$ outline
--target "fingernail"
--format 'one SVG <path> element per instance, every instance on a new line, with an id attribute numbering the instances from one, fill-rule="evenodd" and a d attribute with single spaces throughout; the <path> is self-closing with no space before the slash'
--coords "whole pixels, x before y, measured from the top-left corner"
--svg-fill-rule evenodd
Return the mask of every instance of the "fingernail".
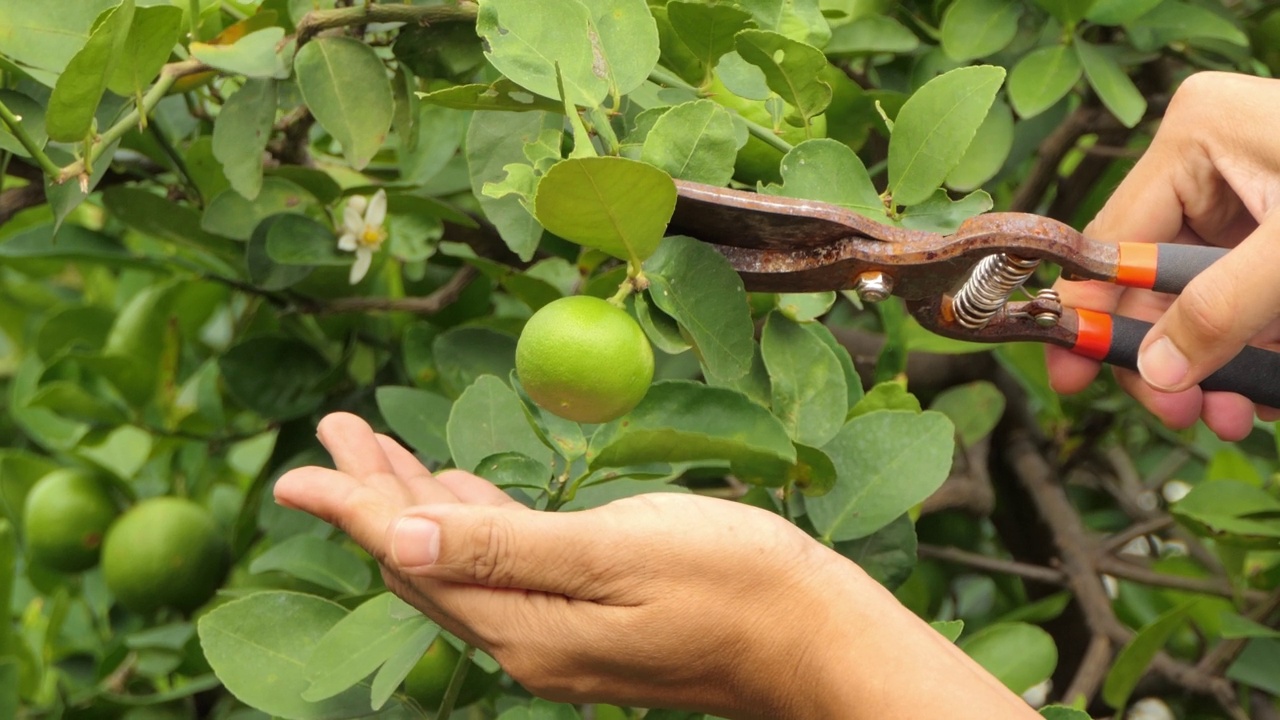
<path id="1" fill-rule="evenodd" d="M 1139 353 L 1137 364 L 1142 378 L 1151 386 L 1160 390 L 1170 391 L 1178 389 L 1191 368 L 1189 362 L 1168 337 L 1161 337 L 1149 345 Z"/>
<path id="2" fill-rule="evenodd" d="M 439 525 L 423 518 L 409 516 L 399 520 L 393 532 L 391 553 L 394 563 L 401 568 L 411 568 L 427 566 L 435 563 L 439 555 L 440 546 Z"/>

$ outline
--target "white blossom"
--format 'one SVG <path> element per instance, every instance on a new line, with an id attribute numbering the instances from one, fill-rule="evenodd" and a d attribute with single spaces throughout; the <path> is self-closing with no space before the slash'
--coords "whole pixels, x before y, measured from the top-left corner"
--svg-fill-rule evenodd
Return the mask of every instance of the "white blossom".
<path id="1" fill-rule="evenodd" d="M 369 270 L 373 257 L 388 236 L 384 224 L 386 216 L 387 200 L 385 190 L 378 190 L 372 197 L 354 196 L 349 199 L 343 213 L 343 232 L 338 241 L 339 250 L 356 253 L 356 258 L 351 268 L 349 282 L 356 285 Z"/>

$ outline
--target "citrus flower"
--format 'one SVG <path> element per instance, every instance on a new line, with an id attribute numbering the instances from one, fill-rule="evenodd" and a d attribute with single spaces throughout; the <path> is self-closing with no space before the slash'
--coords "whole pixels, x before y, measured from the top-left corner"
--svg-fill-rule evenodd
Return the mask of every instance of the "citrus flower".
<path id="1" fill-rule="evenodd" d="M 385 190 L 379 190 L 370 198 L 359 196 L 352 196 L 348 201 L 343 214 L 343 232 L 338 241 L 339 250 L 356 253 L 356 258 L 351 268 L 349 279 L 350 284 L 356 284 L 365 276 L 372 262 L 373 254 L 377 252 L 388 236 L 384 224 L 386 214 L 387 200 Z"/>

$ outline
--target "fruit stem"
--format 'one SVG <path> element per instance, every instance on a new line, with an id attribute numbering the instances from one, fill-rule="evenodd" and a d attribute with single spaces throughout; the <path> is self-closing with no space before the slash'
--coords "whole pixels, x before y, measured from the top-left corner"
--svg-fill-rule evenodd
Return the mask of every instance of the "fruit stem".
<path id="1" fill-rule="evenodd" d="M 618 291 L 607 301 L 620 309 L 625 309 L 625 300 L 631 293 L 647 289 L 650 283 L 637 263 L 630 262 L 628 266 L 628 276 L 619 286 Z"/>
<path id="2" fill-rule="evenodd" d="M 456 665 L 436 716 L 438 720 L 448 720 L 453 711 L 472 661 L 475 651 L 475 647 L 467 643 Z"/>

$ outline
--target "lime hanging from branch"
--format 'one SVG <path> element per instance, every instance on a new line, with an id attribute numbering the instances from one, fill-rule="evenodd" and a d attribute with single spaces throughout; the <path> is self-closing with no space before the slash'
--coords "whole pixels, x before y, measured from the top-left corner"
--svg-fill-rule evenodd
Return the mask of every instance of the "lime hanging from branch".
<path id="1" fill-rule="evenodd" d="M 629 314 L 607 301 L 589 296 L 571 296 L 554 301 L 540 309 L 526 324 L 516 347 L 516 371 L 526 392 L 542 408 L 565 419 L 587 423 L 604 423 L 627 413 L 641 401 L 652 382 L 654 365 L 652 349 L 643 331 Z"/>

